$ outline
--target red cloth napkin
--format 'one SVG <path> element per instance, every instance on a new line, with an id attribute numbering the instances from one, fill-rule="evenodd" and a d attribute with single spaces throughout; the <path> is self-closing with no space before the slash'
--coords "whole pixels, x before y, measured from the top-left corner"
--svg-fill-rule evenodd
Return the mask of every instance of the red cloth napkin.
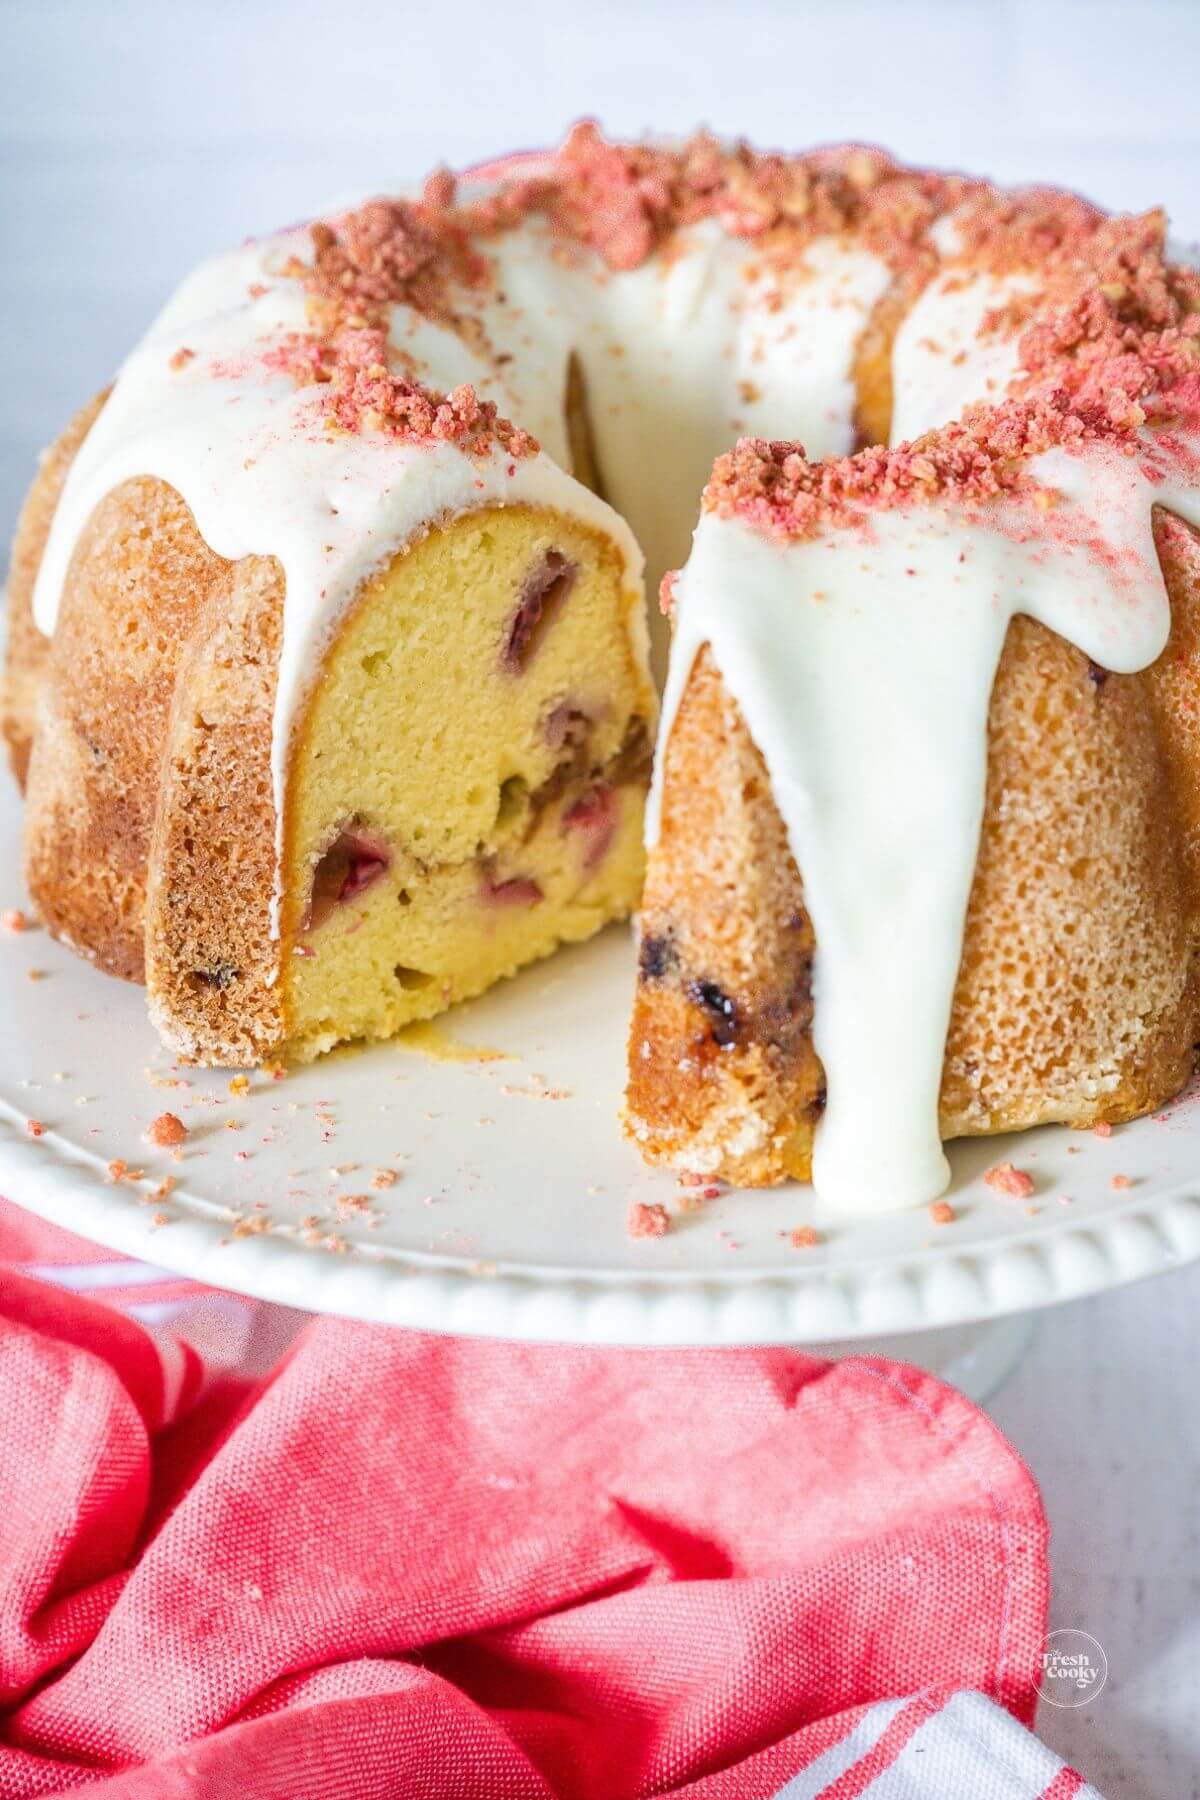
<path id="1" fill-rule="evenodd" d="M 744 1800 L 774 1794 L 797 1772 L 878 1731 L 894 1754 L 957 1688 L 976 1688 L 1028 1723 L 1047 1602 L 1046 1526 L 1036 1488 L 1016 1454 L 982 1413 L 927 1374 L 867 1357 L 829 1365 L 790 1351 L 609 1351 L 462 1340 L 314 1319 L 268 1379 L 207 1375 L 201 1356 L 102 1303 L 0 1267 L 0 1797 L 44 1795 L 89 1784 L 107 1800 L 186 1794 L 288 1800 L 607 1799 L 650 1794 Z M 840 1799 L 869 1790 L 852 1772 L 819 1789 Z"/>

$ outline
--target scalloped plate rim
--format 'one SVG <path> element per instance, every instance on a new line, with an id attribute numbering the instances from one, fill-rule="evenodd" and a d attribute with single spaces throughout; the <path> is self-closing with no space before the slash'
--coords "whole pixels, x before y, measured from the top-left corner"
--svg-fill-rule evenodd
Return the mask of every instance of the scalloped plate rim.
<path id="1" fill-rule="evenodd" d="M 1187 1182 L 1078 1225 L 1068 1218 L 1029 1228 L 1002 1246 L 924 1248 L 860 1269 L 733 1272 L 723 1276 L 654 1269 L 634 1278 L 624 1271 L 551 1270 L 516 1264 L 473 1270 L 449 1259 L 419 1259 L 395 1249 L 335 1256 L 270 1233 L 219 1243 L 229 1221 L 196 1209 L 156 1228 L 148 1207 L 105 1179 L 86 1152 L 52 1134 L 28 1140 L 14 1108 L 0 1101 L 0 1186 L 19 1189 L 23 1208 L 103 1246 L 216 1286 L 309 1310 L 426 1330 L 521 1339 L 657 1345 L 837 1342 L 985 1322 L 1083 1297 L 1200 1260 L 1200 1184 Z M 1157 1253 L 1139 1269 L 1120 1269 L 1104 1239 L 1128 1224 L 1151 1226 Z M 1053 1272 L 1053 1249 L 1083 1239 L 1105 1264 L 1090 1277 L 1069 1283 Z M 1195 1245 L 1182 1249 L 1172 1246 L 1157 1216 L 1181 1203 L 1195 1214 Z M 925 1287 L 947 1268 L 979 1297 L 931 1309 Z M 777 1316 L 753 1328 L 744 1320 L 732 1332 L 721 1324 L 722 1309 L 770 1296 Z M 1018 1270 L 1032 1254 L 1038 1273 L 998 1298 L 988 1295 L 987 1271 L 1001 1264 Z M 678 1318 L 681 1300 L 700 1315 L 687 1330 Z M 885 1293 L 891 1281 L 913 1304 Z M 572 1329 L 562 1329 L 563 1308 L 571 1314 Z M 814 1312 L 809 1330 L 796 1312 Z"/>

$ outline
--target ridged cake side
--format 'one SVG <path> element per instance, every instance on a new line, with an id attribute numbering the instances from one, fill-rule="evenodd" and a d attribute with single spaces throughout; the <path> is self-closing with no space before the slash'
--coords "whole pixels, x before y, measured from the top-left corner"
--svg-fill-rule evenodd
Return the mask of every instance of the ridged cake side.
<path id="1" fill-rule="evenodd" d="M 36 626 L 33 615 L 33 596 L 37 575 L 63 486 L 75 456 L 108 396 L 105 390 L 82 408 L 43 456 L 21 511 L 12 547 L 7 586 L 7 633 L 5 662 L 0 684 L 0 732 L 7 744 L 10 762 L 19 783 L 24 786 L 36 724 L 37 691 L 49 647 L 49 640 Z"/>
<path id="2" fill-rule="evenodd" d="M 1176 621 L 1170 648 L 1146 676 L 1107 675 L 1039 624 L 1018 618 L 1010 629 L 988 717 L 988 795 L 943 1073 L 940 1116 L 942 1136 L 979 1135 L 1054 1121 L 1083 1127 L 1136 1117 L 1176 1094 L 1190 1076 L 1200 1024 L 1195 968 L 1200 922 L 1194 827 L 1200 760 L 1191 694 L 1200 686 L 1200 548 L 1189 534 L 1167 563 Z M 639 975 L 629 1039 L 628 1128 L 646 1159 L 755 1186 L 811 1177 L 812 1143 L 824 1102 L 823 1073 L 812 1044 L 813 929 L 765 765 L 710 658 L 702 658 L 689 685 L 666 753 L 659 846 L 650 862 L 641 915 Z M 896 957 L 914 954 L 898 940 Z"/>
<path id="3" fill-rule="evenodd" d="M 228 563 L 207 548 L 180 496 L 163 482 L 145 478 L 122 484 L 97 508 L 78 544 L 56 631 L 43 656 L 28 777 L 25 831 L 26 877 L 34 903 L 49 928 L 108 972 L 147 983 L 157 1020 L 176 1049 L 218 1048 L 230 1062 L 259 1060 L 283 1038 L 278 946 L 269 932 L 275 865 L 270 763 L 273 688 L 282 604 L 281 572 L 270 558 Z M 174 986 L 164 978 L 169 968 L 187 970 Z"/>
<path id="4" fill-rule="evenodd" d="M 206 545 L 180 495 L 164 482 L 140 477 L 103 499 L 78 541 L 53 640 L 43 639 L 25 613 L 10 639 L 7 724 L 14 749 L 30 742 L 25 840 L 29 892 L 48 927 L 109 972 L 147 983 L 151 1015 L 167 1043 L 186 1058 L 235 1066 L 312 1053 L 350 1037 L 386 1035 L 633 909 L 642 874 L 641 823 L 655 701 L 641 658 L 640 591 L 629 584 L 624 558 L 601 533 L 537 508 L 491 509 L 442 522 L 398 554 L 350 607 L 295 737 L 281 875 L 272 767 L 276 684 L 285 600 L 284 573 L 272 557 L 220 558 Z M 77 424 L 46 461 L 58 484 L 83 433 Z M 274 929 L 282 884 L 282 932 Z"/>

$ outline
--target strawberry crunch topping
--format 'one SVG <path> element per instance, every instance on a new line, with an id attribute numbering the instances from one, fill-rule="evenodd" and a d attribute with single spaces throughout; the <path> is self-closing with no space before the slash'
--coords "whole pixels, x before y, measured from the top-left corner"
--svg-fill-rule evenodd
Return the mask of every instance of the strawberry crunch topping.
<path id="1" fill-rule="evenodd" d="M 823 525 L 861 524 L 868 513 L 935 497 L 969 507 L 1007 497 L 1052 507 L 1056 498 L 1027 472 L 1029 459 L 1053 448 L 1074 452 L 1105 442 L 1123 454 L 1136 455 L 1142 426 L 1200 428 L 1200 274 L 1166 264 L 1162 215 L 1087 223 L 1082 204 L 1063 198 L 1072 226 L 1062 235 L 1041 292 L 988 321 L 988 330 L 1020 329 L 1019 374 L 1009 396 L 996 405 L 976 404 L 957 422 L 895 447 L 873 446 L 847 457 L 811 464 L 798 443 L 745 438 L 717 461 L 703 501 L 706 512 L 742 517 L 774 537 L 809 538 Z M 1185 461 L 1189 455 L 1166 431 L 1158 441 L 1163 455 Z"/>
<path id="2" fill-rule="evenodd" d="M 985 1172 L 983 1179 L 987 1185 L 997 1192 L 1014 1199 L 1027 1199 L 1034 1193 L 1034 1183 L 1028 1172 L 1017 1169 L 1011 1162 L 1004 1162 L 993 1166 Z"/>
<path id="3" fill-rule="evenodd" d="M 419 384 L 387 341 L 391 307 L 404 305 L 477 341 L 483 334 L 469 308 L 470 296 L 493 285 L 493 269 L 480 244 L 536 215 L 545 218 L 566 254 L 573 245 L 591 248 L 614 272 L 638 268 L 682 228 L 712 218 L 733 236 L 754 241 L 770 267 L 795 269 L 809 240 L 851 230 L 897 268 L 929 260 L 924 234 L 942 212 L 983 188 L 963 178 L 906 170 L 878 150 L 853 146 L 797 156 L 764 154 L 699 133 L 679 148 L 609 142 L 591 121 L 576 125 L 559 151 L 540 162 L 537 174 L 512 174 L 484 196 L 460 203 L 456 178 L 444 169 L 430 176 L 418 201 L 380 197 L 347 214 L 311 225 L 312 260 L 293 257 L 283 272 L 304 285 L 313 333 L 296 335 L 267 354 L 267 365 L 305 385 L 321 385 L 324 420 L 329 430 L 380 431 L 407 443 L 457 442 L 475 455 L 497 446 L 514 458 L 536 453 L 537 443 L 465 386 L 446 396 Z"/>
<path id="4" fill-rule="evenodd" d="M 661 1237 L 666 1235 L 670 1228 L 670 1216 L 665 1206 L 660 1203 L 630 1202 L 627 1215 L 627 1233 L 632 1238 Z"/>
<path id="5" fill-rule="evenodd" d="M 177 1115 L 167 1112 L 158 1116 L 148 1127 L 145 1135 L 148 1142 L 157 1147 L 175 1147 L 181 1145 L 187 1137 L 187 1128 Z"/>
<path id="6" fill-rule="evenodd" d="M 530 434 L 499 415 L 495 403 L 482 400 L 469 383 L 444 394 L 392 369 L 393 356 L 385 326 L 339 326 L 327 337 L 307 337 L 296 334 L 268 352 L 264 360 L 269 368 L 291 376 L 302 388 L 312 385 L 321 388 L 321 412 L 326 430 L 350 432 L 377 431 L 406 444 L 455 443 L 473 455 L 486 455 L 495 447 L 514 460 L 537 454 L 540 445 Z"/>
<path id="7" fill-rule="evenodd" d="M 433 230 L 428 215 L 437 209 L 379 198 L 331 222 L 319 221 L 310 228 L 314 260 L 291 259 L 284 272 L 305 285 L 313 333 L 292 335 L 265 355 L 266 366 L 321 390 L 320 408 L 326 430 L 352 432 L 374 431 L 408 444 L 455 443 L 472 455 L 485 455 L 496 448 L 515 460 L 538 453 L 537 440 L 499 415 L 494 403 L 482 400 L 469 384 L 444 394 L 413 379 L 411 359 L 392 351 L 388 336 L 389 312 L 393 305 L 408 305 L 428 317 L 459 325 L 451 304 L 452 284 L 479 286 L 486 277 L 486 267 L 461 229 Z"/>
<path id="8" fill-rule="evenodd" d="M 1106 213 L 1080 196 L 1051 188 L 1033 187 L 1007 191 L 976 181 L 955 210 L 954 225 L 962 253 L 971 265 L 999 274 L 1057 265 L 1066 266 L 1090 255 L 1093 240 L 1110 222 Z"/>
<path id="9" fill-rule="evenodd" d="M 595 248 L 614 271 L 640 267 L 677 229 L 713 218 L 731 235 L 792 253 L 810 238 L 856 229 L 870 246 L 898 261 L 940 213 L 974 189 L 966 179 L 903 169 L 877 148 L 850 146 L 798 156 L 756 152 L 742 142 L 729 147 L 707 133 L 697 133 L 680 147 L 610 143 L 592 120 L 577 123 L 545 173 L 508 184 L 497 195 L 462 211 L 469 229 L 504 229 L 534 210 L 546 214 L 559 234 Z"/>

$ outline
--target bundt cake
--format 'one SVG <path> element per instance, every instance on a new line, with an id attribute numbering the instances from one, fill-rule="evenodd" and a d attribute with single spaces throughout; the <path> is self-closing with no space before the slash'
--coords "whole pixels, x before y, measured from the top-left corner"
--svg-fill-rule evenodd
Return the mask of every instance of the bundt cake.
<path id="1" fill-rule="evenodd" d="M 908 169 L 861 147 L 772 156 L 700 136 L 679 147 L 610 144 L 585 124 L 557 152 L 512 158 L 250 244 L 191 276 L 103 396 L 70 425 L 34 483 L 14 549 L 3 727 L 27 794 L 26 877 L 48 926 L 107 969 L 147 982 L 152 1017 L 176 1052 L 209 1063 L 308 1057 L 346 1039 L 384 1037 L 635 907 L 642 877 L 641 816 L 656 709 L 640 586 L 642 552 L 667 598 L 674 638 L 651 805 L 625 1123 L 646 1158 L 752 1185 L 811 1175 L 833 1203 L 882 1207 L 933 1197 L 947 1179 L 940 1138 L 1035 1123 L 1125 1118 L 1159 1103 L 1187 1079 L 1200 1020 L 1194 961 L 1200 903 L 1199 526 L 1200 285 L 1165 259 L 1162 217 L 1111 219 L 1077 198 Z"/>

